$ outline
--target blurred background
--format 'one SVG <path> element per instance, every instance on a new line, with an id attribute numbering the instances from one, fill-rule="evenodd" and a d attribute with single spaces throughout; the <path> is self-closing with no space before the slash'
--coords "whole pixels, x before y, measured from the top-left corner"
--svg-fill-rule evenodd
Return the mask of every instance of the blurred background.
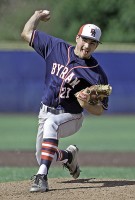
<path id="1" fill-rule="evenodd" d="M 0 0 L 0 12 L 1 16 L 0 25 L 0 112 L 38 112 L 39 108 L 39 103 L 42 95 L 44 76 L 44 62 L 41 57 L 29 47 L 20 37 L 21 32 L 26 22 L 34 12 L 35 10 L 42 9 L 47 9 L 51 11 L 51 20 L 45 24 L 46 23 L 41 22 L 38 28 L 41 30 L 53 35 L 64 39 L 74 45 L 76 35 L 81 25 L 85 23 L 96 23 L 102 30 L 102 43 L 98 48 L 94 54 L 97 59 L 108 75 L 109 81 L 113 88 L 113 92 L 110 99 L 109 108 L 108 113 L 135 113 L 135 33 L 135 0 L 128 0 L 124 2 L 121 0 L 111 0 L 108 4 L 108 0 L 84 0 L 84 3 L 80 0 L 73 0 L 75 1 L 65 0 L 62 1 L 58 0 L 28 0 L 30 1 L 22 0 Z"/>
<path id="2" fill-rule="evenodd" d="M 51 20 L 46 23 L 41 22 L 38 28 L 56 37 L 59 37 L 74 45 L 76 35 L 80 27 L 85 23 L 93 23 L 99 26 L 102 31 L 101 44 L 93 55 L 97 58 L 100 64 L 106 72 L 108 76 L 109 82 L 112 86 L 113 90 L 109 103 L 109 108 L 103 116 L 99 117 L 95 117 L 91 115 L 86 120 L 83 127 L 77 134 L 62 141 L 61 147 L 64 148 L 71 143 L 79 145 L 80 151 L 92 151 L 101 152 L 106 151 L 115 152 L 135 152 L 135 136 L 134 132 L 135 128 L 135 0 L 101 0 L 51 0 L 0 0 L 0 90 L 0 152 L 5 151 L 14 151 L 34 150 L 37 128 L 37 117 L 43 90 L 44 75 L 45 73 L 44 64 L 44 60 L 23 41 L 20 36 L 24 26 L 35 10 L 46 9 L 51 11 Z M 3 166 L 2 157 L 0 163 Z M 114 162 L 117 164 L 116 159 Z M 126 174 L 124 171 L 123 176 Z"/>

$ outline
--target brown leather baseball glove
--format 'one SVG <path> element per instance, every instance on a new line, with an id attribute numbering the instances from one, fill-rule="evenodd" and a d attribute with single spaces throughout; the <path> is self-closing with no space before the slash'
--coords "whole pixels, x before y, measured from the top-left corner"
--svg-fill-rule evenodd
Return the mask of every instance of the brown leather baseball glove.
<path id="1" fill-rule="evenodd" d="M 76 93 L 75 95 L 81 107 L 84 108 L 89 104 L 94 105 L 98 104 L 100 102 L 106 97 L 110 95 L 112 91 L 112 87 L 109 85 L 94 85 L 90 87 L 88 87 Z"/>

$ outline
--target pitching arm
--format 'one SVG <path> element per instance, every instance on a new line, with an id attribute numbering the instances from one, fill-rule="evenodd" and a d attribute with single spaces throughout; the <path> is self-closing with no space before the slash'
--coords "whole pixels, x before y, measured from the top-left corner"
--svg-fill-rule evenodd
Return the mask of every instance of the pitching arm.
<path id="1" fill-rule="evenodd" d="M 29 43 L 30 42 L 33 31 L 36 29 L 40 21 L 44 21 L 45 22 L 49 20 L 50 18 L 50 11 L 46 10 L 38 10 L 40 11 L 35 11 L 35 12 L 27 22 L 24 27 L 23 32 L 22 30 L 21 36 L 25 41 Z"/>

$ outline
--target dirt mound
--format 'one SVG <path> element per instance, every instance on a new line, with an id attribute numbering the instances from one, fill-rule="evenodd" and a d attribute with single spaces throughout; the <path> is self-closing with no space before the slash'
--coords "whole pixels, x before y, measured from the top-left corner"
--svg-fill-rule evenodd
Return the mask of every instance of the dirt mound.
<path id="1" fill-rule="evenodd" d="M 96 179 L 90 179 L 92 178 L 84 179 L 79 179 L 75 180 L 71 179 L 55 178 L 50 178 L 49 183 L 50 191 L 45 193 L 30 193 L 29 190 L 31 183 L 30 181 L 11 182 L 5 183 L 0 183 L 0 200 L 58 200 L 100 200 L 135 200 L 135 181 L 124 180 Z M 131 166 L 135 166 L 135 153 L 127 152 L 123 153 L 117 152 L 113 153 L 109 152 L 108 153 L 102 152 L 80 152 L 79 156 L 79 160 L 80 166 L 124 166 L 126 167 Z M 0 165 L 3 166 L 16 166 L 20 167 L 24 166 L 36 166 L 37 164 L 35 159 L 34 152 L 13 152 L 0 152 L 0 158 L 1 156 Z"/>
<path id="2" fill-rule="evenodd" d="M 3 200 L 36 200 L 46 200 L 44 199 L 51 200 L 73 200 L 71 199 L 78 200 L 126 200 L 135 199 L 135 181 L 122 180 L 96 179 L 77 179 L 77 180 L 61 178 L 58 179 L 50 178 L 49 181 L 50 192 L 40 193 L 30 193 L 29 190 L 31 183 L 30 181 L 11 182 L 5 183 L 0 183 L 0 199 Z"/>

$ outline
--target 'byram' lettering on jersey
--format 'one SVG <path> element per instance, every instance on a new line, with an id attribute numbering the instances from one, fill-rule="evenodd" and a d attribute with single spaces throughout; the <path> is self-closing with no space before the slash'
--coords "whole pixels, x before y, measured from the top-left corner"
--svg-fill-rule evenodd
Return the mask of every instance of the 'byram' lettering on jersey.
<path id="1" fill-rule="evenodd" d="M 56 76 L 59 76 L 60 74 L 60 70 L 66 66 L 58 64 L 57 63 L 53 63 L 53 65 L 52 69 L 51 74 L 56 74 Z"/>
<path id="2" fill-rule="evenodd" d="M 65 66 L 60 64 L 54 63 L 53 62 L 53 66 L 52 69 L 51 74 L 56 74 L 54 75 L 61 77 L 59 78 L 64 79 L 69 70 L 68 67 Z M 67 76 L 67 81 L 70 81 L 68 79 L 72 80 L 70 79 L 72 79 L 71 75 L 69 78 Z M 73 74 L 72 75 L 73 77 Z"/>
<path id="3" fill-rule="evenodd" d="M 75 74 L 72 72 L 73 73 L 69 74 L 65 80 L 66 83 L 70 83 Z"/>
<path id="4" fill-rule="evenodd" d="M 51 74 L 55 74 L 55 75 L 60 77 L 60 78 L 64 79 L 64 77 L 68 71 L 68 68 L 63 65 L 55 63 L 53 63 Z M 62 72 L 60 72 L 62 68 L 63 68 Z"/>
<path id="5" fill-rule="evenodd" d="M 51 74 L 55 74 L 55 75 L 60 77 L 62 79 L 66 78 L 65 79 L 65 82 L 70 84 L 74 89 L 75 85 L 76 85 L 80 82 L 76 77 L 74 81 L 72 81 L 74 76 L 76 75 L 72 72 L 70 74 L 65 78 L 66 75 L 69 71 L 69 68 L 63 65 L 55 63 L 53 63 L 53 65 L 52 69 Z M 64 70 L 61 70 L 62 69 Z"/>
<path id="6" fill-rule="evenodd" d="M 51 74 L 55 74 L 55 75 L 60 77 L 62 79 L 65 79 L 65 83 L 66 82 L 69 83 L 72 79 L 75 74 L 73 72 L 69 74 L 66 78 L 66 79 L 65 78 L 66 75 L 69 71 L 68 67 L 66 67 L 66 66 L 55 63 L 53 63 Z"/>

